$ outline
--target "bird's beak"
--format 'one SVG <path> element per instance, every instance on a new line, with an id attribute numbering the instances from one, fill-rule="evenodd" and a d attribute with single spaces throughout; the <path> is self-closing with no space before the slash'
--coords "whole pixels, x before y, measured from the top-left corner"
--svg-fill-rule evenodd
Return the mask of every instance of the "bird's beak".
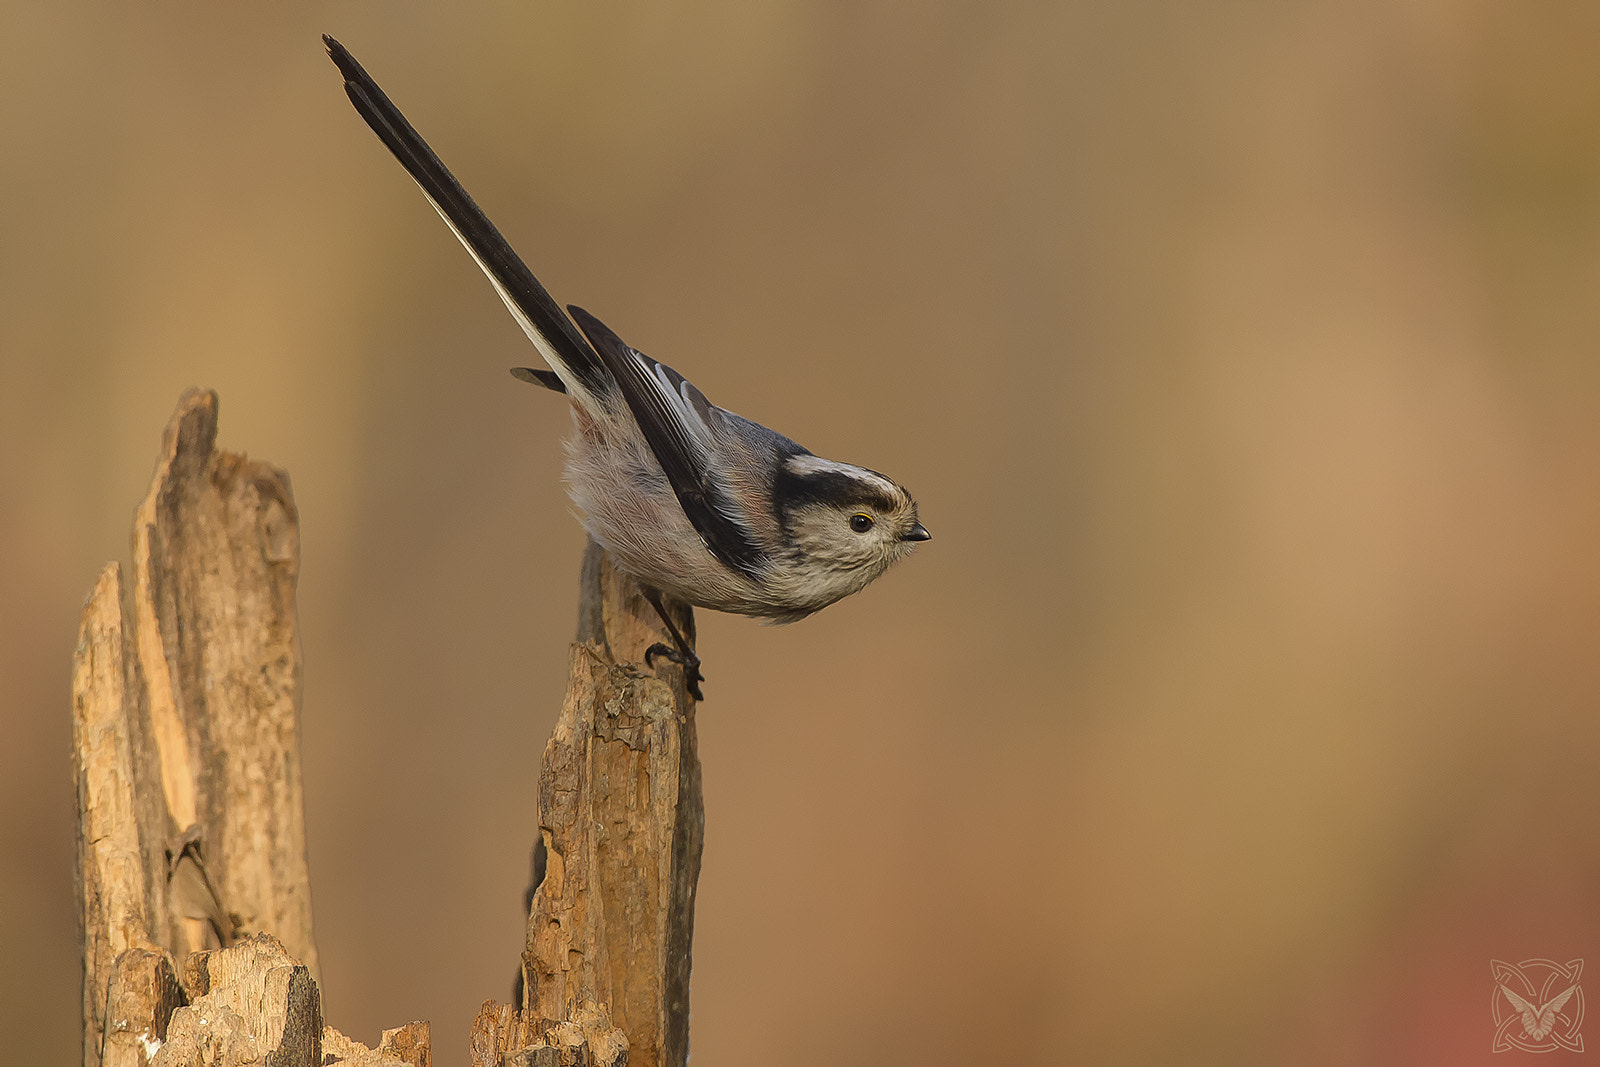
<path id="1" fill-rule="evenodd" d="M 903 535 L 902 540 L 910 542 L 917 542 L 926 541 L 931 539 L 931 535 L 927 529 L 919 522 Z"/>

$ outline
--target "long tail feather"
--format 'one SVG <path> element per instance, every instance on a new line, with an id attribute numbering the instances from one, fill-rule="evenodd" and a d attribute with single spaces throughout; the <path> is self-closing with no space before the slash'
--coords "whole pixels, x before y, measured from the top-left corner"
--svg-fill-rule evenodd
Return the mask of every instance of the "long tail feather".
<path id="1" fill-rule="evenodd" d="M 610 388 L 609 376 L 600 360 L 564 312 L 406 118 L 342 44 L 324 34 L 328 54 L 344 76 L 346 92 L 357 111 L 419 185 L 431 203 L 492 282 L 507 307 L 553 369 L 572 375 L 579 387 L 598 397 Z"/>

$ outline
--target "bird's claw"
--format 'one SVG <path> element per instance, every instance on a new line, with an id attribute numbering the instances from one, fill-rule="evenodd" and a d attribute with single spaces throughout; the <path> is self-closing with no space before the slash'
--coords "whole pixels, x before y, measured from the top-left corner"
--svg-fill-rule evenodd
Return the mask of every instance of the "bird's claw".
<path id="1" fill-rule="evenodd" d="M 659 642 L 652 645 L 646 650 L 644 658 L 647 666 L 653 669 L 655 656 L 661 657 L 684 668 L 686 686 L 689 693 L 696 701 L 704 701 L 700 686 L 704 678 L 700 670 L 700 658 L 692 652 L 687 655 L 664 643 Z"/>

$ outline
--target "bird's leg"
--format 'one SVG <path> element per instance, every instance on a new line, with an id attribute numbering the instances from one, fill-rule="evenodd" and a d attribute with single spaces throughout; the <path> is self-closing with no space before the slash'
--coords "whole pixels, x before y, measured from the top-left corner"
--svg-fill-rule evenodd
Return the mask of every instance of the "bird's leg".
<path id="1" fill-rule="evenodd" d="M 653 658 L 659 655 L 684 667 L 687 691 L 697 701 L 704 701 L 699 683 L 705 679 L 699 669 L 701 660 L 682 635 L 663 604 L 659 590 L 644 585 L 642 589 L 645 597 L 655 610 L 668 630 L 676 646 L 672 649 L 661 643 L 655 643 L 646 650 L 645 659 L 647 666 L 653 666 Z"/>

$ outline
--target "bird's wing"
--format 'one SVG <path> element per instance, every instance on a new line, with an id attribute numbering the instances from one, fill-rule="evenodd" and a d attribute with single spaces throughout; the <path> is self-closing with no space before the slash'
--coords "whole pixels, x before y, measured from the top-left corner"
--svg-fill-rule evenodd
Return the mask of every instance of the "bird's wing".
<path id="1" fill-rule="evenodd" d="M 764 426 L 713 405 L 706 420 L 715 444 L 712 452 L 717 462 L 717 484 L 736 505 L 746 527 L 758 541 L 764 544 L 781 544 L 784 536 L 774 493 L 779 468 L 788 457 L 810 454 L 807 450 L 792 440 Z"/>
<path id="2" fill-rule="evenodd" d="M 599 355 L 611 375 L 667 477 L 685 513 L 710 550 L 724 564 L 753 578 L 760 573 L 768 557 L 738 516 L 739 506 L 720 490 L 715 463 L 715 444 L 709 424 L 719 412 L 698 389 L 675 371 L 627 346 L 616 334 L 584 309 L 571 305 L 567 309 Z"/>
<path id="3" fill-rule="evenodd" d="M 325 34 L 323 38 L 330 57 L 345 77 L 345 91 L 358 112 L 422 189 L 427 198 L 486 274 L 504 303 L 543 357 L 569 387 L 576 385 L 592 396 L 604 395 L 610 386 L 605 369 L 555 301 L 441 161 L 371 77 L 339 42 Z"/>

